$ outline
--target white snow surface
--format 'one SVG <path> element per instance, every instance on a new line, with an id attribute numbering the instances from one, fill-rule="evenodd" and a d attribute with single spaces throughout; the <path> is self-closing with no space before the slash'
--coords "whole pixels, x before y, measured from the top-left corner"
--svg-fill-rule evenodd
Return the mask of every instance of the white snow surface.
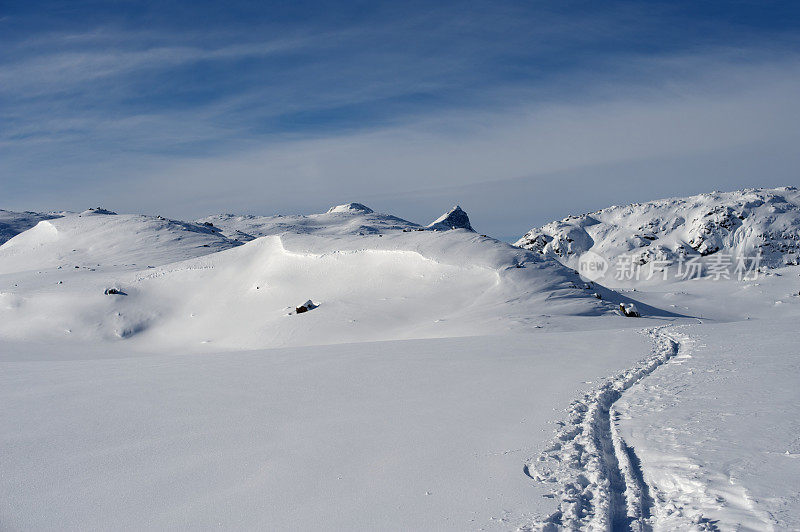
<path id="1" fill-rule="evenodd" d="M 199 256 L 234 247 L 239 244 L 226 238 L 209 228 L 201 225 L 152 216 L 133 215 L 100 214 L 85 212 L 80 214 L 68 213 L 58 218 L 39 221 L 34 227 L 17 235 L 0 246 L 0 275 L 44 269 L 58 268 L 107 269 L 140 269 Z"/>
<path id="2" fill-rule="evenodd" d="M 0 483 L 0 524 L 4 530 L 219 528 L 303 530 L 445 530 L 512 529 L 532 522 L 532 514 L 545 511 L 552 500 L 541 497 L 545 490 L 522 473 L 523 460 L 550 431 L 559 409 L 592 381 L 635 361 L 647 344 L 637 335 L 609 331 L 572 333 L 568 351 L 561 333 L 381 342 L 187 355 L 179 349 L 163 355 L 139 354 L 95 345 L 79 349 L 58 344 L 0 344 L 0 446 L 3 450 Z M 600 338 L 610 348 L 598 353 L 595 346 Z M 320 308 L 297 317 L 313 316 Z"/>
<path id="3" fill-rule="evenodd" d="M 799 530 L 800 526 L 800 422 L 796 412 L 800 399 L 800 356 L 796 347 L 800 339 L 794 317 L 756 322 L 694 325 L 678 328 L 677 335 L 681 341 L 681 352 L 669 363 L 635 386 L 616 404 L 612 415 L 619 425 L 622 438 L 636 451 L 640 472 L 647 488 L 645 510 L 660 530 L 698 529 L 703 530 Z"/>
<path id="4" fill-rule="evenodd" d="M 425 530 L 787 530 L 800 528 L 798 364 L 796 324 L 800 314 L 800 270 L 792 266 L 772 268 L 754 280 L 626 281 L 610 289 L 583 279 L 545 253 L 521 249 L 464 229 L 433 231 L 357 204 L 347 204 L 318 215 L 273 217 L 219 216 L 192 223 L 96 210 L 17 224 L 24 230 L 0 246 L 0 530 L 220 528 L 234 529 Z M 778 201 L 773 223 L 792 227 L 790 208 Z M 620 316 L 619 303 L 639 308 L 641 319 Z M 610 233 L 616 243 L 626 241 L 622 225 Z M 296 315 L 295 308 L 311 300 L 314 310 Z"/>
<path id="5" fill-rule="evenodd" d="M 623 254 L 632 255 L 637 262 L 645 264 L 661 256 L 668 260 L 684 255 L 710 255 L 716 252 L 749 258 L 761 251 L 763 266 L 778 267 L 788 264 L 797 264 L 800 257 L 800 193 L 794 186 L 774 189 L 750 189 L 723 193 L 717 192 L 684 198 L 673 198 L 623 206 L 614 206 L 591 213 L 568 217 L 528 231 L 516 244 L 574 267 L 581 254 L 591 250 L 611 262 Z"/>
<path id="6" fill-rule="evenodd" d="M 0 209 L 0 245 L 17 235 L 33 227 L 41 221 L 59 217 L 61 215 L 54 213 L 39 213 L 30 211 L 24 212 L 17 212 L 4 210 Z"/>

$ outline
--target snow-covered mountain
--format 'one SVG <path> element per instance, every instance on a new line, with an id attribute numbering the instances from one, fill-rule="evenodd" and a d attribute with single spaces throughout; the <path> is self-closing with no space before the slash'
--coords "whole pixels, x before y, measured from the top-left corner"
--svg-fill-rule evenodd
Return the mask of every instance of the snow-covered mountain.
<path id="1" fill-rule="evenodd" d="M 612 262 L 622 255 L 630 255 L 641 265 L 659 258 L 673 260 L 682 255 L 708 256 L 718 253 L 741 257 L 751 257 L 761 252 L 761 265 L 769 267 L 797 264 L 800 253 L 800 192 L 794 187 L 771 189 L 750 189 L 724 193 L 716 192 L 684 198 L 673 198 L 622 206 L 613 206 L 592 213 L 568 217 L 531 230 L 518 241 L 516 245 L 574 267 L 581 253 L 592 251 Z"/>

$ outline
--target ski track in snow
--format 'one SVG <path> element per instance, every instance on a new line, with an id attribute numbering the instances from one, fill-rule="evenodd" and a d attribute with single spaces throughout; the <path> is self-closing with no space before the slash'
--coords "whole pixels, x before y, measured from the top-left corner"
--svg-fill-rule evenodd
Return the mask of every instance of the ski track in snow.
<path id="1" fill-rule="evenodd" d="M 552 496 L 560 500 L 558 511 L 542 520 L 520 530 L 628 530 L 639 532 L 652 530 L 649 521 L 653 505 L 648 486 L 644 481 L 638 458 L 633 449 L 626 444 L 616 426 L 617 413 L 613 405 L 626 391 L 676 355 L 684 338 L 667 329 L 668 325 L 643 331 L 652 338 L 654 345 L 652 354 L 634 367 L 615 376 L 571 404 L 568 410 L 568 420 L 562 423 L 554 439 L 538 458 L 524 466 L 525 474 L 538 481 L 556 484 Z"/>

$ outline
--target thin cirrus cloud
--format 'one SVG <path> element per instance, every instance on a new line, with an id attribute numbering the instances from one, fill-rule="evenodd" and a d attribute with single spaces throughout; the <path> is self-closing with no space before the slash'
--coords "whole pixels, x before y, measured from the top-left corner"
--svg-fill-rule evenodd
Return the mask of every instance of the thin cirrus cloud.
<path id="1" fill-rule="evenodd" d="M 57 94 L 75 88 L 80 88 L 104 78 L 116 78 L 134 75 L 139 71 L 146 70 L 161 71 L 189 64 L 207 61 L 239 60 L 299 50 L 311 44 L 311 39 L 293 38 L 207 47 L 192 45 L 153 46 L 141 49 L 107 48 L 97 43 L 97 36 L 65 35 L 45 40 L 48 48 L 57 47 L 60 40 L 64 43 L 81 43 L 79 49 L 40 54 L 34 53 L 20 61 L 6 61 L 0 73 L 0 91 L 7 94 L 22 94 L 26 97 Z M 118 37 L 116 44 L 126 41 L 125 37 Z M 88 48 L 91 43 L 99 45 Z"/>
<path id="2" fill-rule="evenodd" d="M 794 184 L 799 161 L 796 153 L 800 63 L 790 31 L 763 31 L 731 25 L 722 37 L 688 47 L 680 43 L 701 41 L 702 26 L 692 40 L 663 29 L 639 8 L 630 5 L 587 13 L 540 9 L 532 16 L 511 3 L 502 8 L 457 13 L 431 9 L 354 24 L 292 23 L 287 29 L 257 28 L 238 34 L 227 28 L 165 30 L 157 28 L 122 29 L 113 25 L 76 31 L 33 32 L 5 45 L 0 61 L 0 176 L 5 208 L 60 209 L 103 203 L 116 209 L 191 218 L 218 211 L 262 213 L 316 211 L 336 202 L 360 200 L 380 209 L 423 222 L 457 201 L 469 210 L 479 228 L 507 238 L 576 209 L 591 210 L 612 203 L 751 185 Z"/>
<path id="3" fill-rule="evenodd" d="M 547 194 L 549 213 L 566 215 L 576 203 L 591 208 L 603 207 L 588 200 L 615 201 L 611 195 L 636 201 L 648 198 L 630 195 L 629 191 L 642 192 L 642 183 L 652 192 L 653 177 L 682 185 L 676 192 L 699 192 L 724 187 L 727 181 L 738 187 L 745 167 L 731 168 L 728 161 L 749 150 L 749 157 L 770 154 L 762 175 L 751 175 L 752 185 L 796 182 L 795 168 L 799 158 L 788 147 L 799 140 L 796 126 L 800 112 L 795 96 L 800 88 L 800 63 L 788 60 L 777 64 L 722 69 L 705 80 L 685 81 L 667 91 L 641 89 L 610 99 L 539 105 L 535 101 L 493 111 L 456 111 L 405 123 L 396 127 L 317 138 L 276 142 L 268 148 L 249 149 L 218 157 L 190 157 L 161 167 L 150 179 L 171 182 L 174 209 L 191 211 L 191 204 L 177 199 L 192 183 L 201 185 L 207 198 L 229 197 L 226 208 L 240 205 L 249 211 L 285 212 L 285 208 L 322 209 L 327 201 L 372 198 L 382 207 L 412 216 L 425 216 L 413 207 L 431 196 L 454 202 L 480 185 L 498 188 L 532 221 L 541 221 L 531 207 L 544 198 L 529 196 L 522 202 L 514 187 L 528 188 L 531 182 L 560 182 L 564 193 Z M 699 182 L 687 175 L 686 161 L 707 173 Z M 617 167 L 618 175 L 595 180 L 592 176 L 610 167 Z M 213 201 L 198 199 L 205 209 L 213 209 Z M 654 162 L 649 175 L 642 169 L 648 160 Z M 786 149 L 786 156 L 775 158 L 774 150 Z M 236 176 L 237 189 L 231 189 L 230 176 Z M 481 205 L 476 201 L 474 211 L 481 217 Z M 668 187 L 656 193 L 669 193 Z"/>

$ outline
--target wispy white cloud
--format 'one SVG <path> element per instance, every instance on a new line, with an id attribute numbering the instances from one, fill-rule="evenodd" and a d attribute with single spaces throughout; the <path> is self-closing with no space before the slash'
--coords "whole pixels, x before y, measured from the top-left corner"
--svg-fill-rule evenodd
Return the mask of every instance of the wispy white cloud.
<path id="1" fill-rule="evenodd" d="M 434 201 L 459 201 L 457 196 L 490 198 L 496 189 L 522 206 L 556 215 L 569 204 L 592 205 L 553 193 L 553 182 L 568 188 L 583 187 L 582 201 L 604 198 L 602 191 L 630 180 L 649 181 L 642 169 L 654 165 L 649 175 L 703 173 L 693 184 L 698 188 L 725 188 L 743 182 L 729 163 L 737 152 L 764 163 L 764 175 L 751 177 L 753 186 L 788 173 L 797 160 L 793 147 L 798 141 L 800 58 L 784 36 L 750 47 L 710 46 L 669 53 L 632 50 L 598 54 L 574 65 L 559 64 L 568 34 L 568 47 L 607 41 L 610 28 L 637 35 L 651 30 L 635 8 L 602 16 L 564 17 L 543 11 L 535 24 L 508 6 L 484 16 L 502 17 L 502 24 L 487 24 L 476 14 L 423 13 L 385 26 L 345 28 L 324 32 L 263 32 L 267 39 L 221 33 L 171 35 L 155 31 L 122 31 L 106 27 L 86 32 L 36 35 L 19 41 L 0 64 L 0 157 L 0 179 L 7 208 L 80 208 L 100 202 L 125 211 L 155 210 L 173 216 L 196 216 L 218 210 L 265 212 L 320 209 L 331 203 L 353 199 L 374 200 L 375 206 L 415 218 Z M 496 75 L 510 55 L 525 55 L 519 75 Z M 198 69 L 197 78 L 172 76 L 174 71 L 202 64 L 226 67 Z M 490 220 L 489 208 L 498 210 L 496 198 L 474 214 Z M 506 28 L 508 37 L 486 30 L 486 26 Z M 605 184 L 591 180 L 592 172 L 602 175 Z M 243 66 L 228 79 L 233 63 Z M 549 190 L 547 199 L 530 192 Z"/>
<path id="2" fill-rule="evenodd" d="M 800 140 L 796 125 L 800 119 L 800 64 L 796 58 L 784 58 L 775 63 L 719 64 L 692 79 L 666 83 L 665 88 L 618 86 L 614 98 L 604 89 L 601 97 L 559 102 L 520 101 L 492 109 L 447 111 L 376 129 L 300 138 L 274 137 L 268 142 L 245 140 L 208 155 L 182 154 L 116 153 L 117 166 L 110 168 L 104 160 L 69 168 L 61 157 L 53 161 L 51 171 L 82 172 L 85 181 L 69 186 L 82 203 L 106 203 L 122 210 L 140 210 L 143 203 L 155 211 L 176 216 L 197 216 L 213 210 L 263 212 L 316 211 L 332 203 L 350 200 L 372 201 L 374 206 L 424 221 L 432 199 L 445 204 L 471 196 L 473 216 L 487 221 L 487 230 L 509 226 L 510 212 L 504 222 L 495 219 L 499 201 L 491 191 L 501 191 L 507 205 L 524 212 L 525 221 L 536 217 L 539 210 L 551 217 L 568 214 L 574 205 L 599 208 L 593 201 L 613 201 L 607 191 L 618 189 L 613 198 L 626 197 L 622 190 L 648 194 L 669 194 L 670 179 L 688 193 L 731 186 L 798 183 L 796 145 Z M 177 134 L 174 115 L 123 126 L 128 135 L 137 130 L 142 135 L 164 126 L 166 138 Z M 187 114 L 186 135 L 214 139 L 221 132 L 202 129 L 203 120 L 193 124 Z M 753 174 L 753 166 L 740 162 L 744 156 L 764 167 L 760 175 Z M 694 58 L 705 65 L 710 59 Z M 631 201 L 648 197 L 631 196 Z"/>
<path id="3" fill-rule="evenodd" d="M 800 115 L 800 106 L 795 97 L 800 87 L 800 63 L 792 61 L 765 66 L 731 67 L 691 86 L 688 81 L 661 92 L 650 89 L 618 93 L 617 99 L 541 105 L 534 102 L 523 102 L 502 111 L 449 112 L 380 130 L 315 139 L 277 142 L 266 148 L 237 152 L 224 157 L 188 159 L 168 168 L 159 176 L 179 180 L 179 176 L 204 177 L 211 183 L 217 175 L 239 175 L 245 187 L 263 181 L 275 180 L 277 189 L 285 192 L 302 187 L 341 189 L 350 191 L 397 190 L 435 185 L 468 184 L 549 173 L 602 164 L 716 150 L 722 148 L 797 137 L 796 123 Z"/>
<path id="4" fill-rule="evenodd" d="M 265 56 L 297 50 L 309 44 L 305 39 L 287 39 L 203 48 L 196 46 L 156 46 L 138 50 L 84 50 L 59 52 L 43 55 L 38 55 L 18 61 L 10 61 L 3 64 L 0 70 L 0 92 L 23 94 L 28 97 L 55 92 L 59 92 L 104 78 L 127 75 L 144 69 L 167 69 L 182 65 L 203 61 L 226 60 Z"/>

